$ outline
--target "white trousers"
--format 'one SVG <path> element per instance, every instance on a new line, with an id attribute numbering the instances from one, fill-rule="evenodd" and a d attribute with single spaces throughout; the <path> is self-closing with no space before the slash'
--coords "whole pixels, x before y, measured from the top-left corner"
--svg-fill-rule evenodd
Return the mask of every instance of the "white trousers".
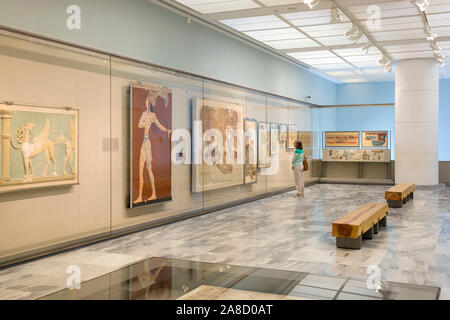
<path id="1" fill-rule="evenodd" d="M 304 194 L 304 190 L 303 171 L 303 165 L 299 165 L 294 167 L 294 173 L 296 186 L 297 194 L 305 195 Z"/>

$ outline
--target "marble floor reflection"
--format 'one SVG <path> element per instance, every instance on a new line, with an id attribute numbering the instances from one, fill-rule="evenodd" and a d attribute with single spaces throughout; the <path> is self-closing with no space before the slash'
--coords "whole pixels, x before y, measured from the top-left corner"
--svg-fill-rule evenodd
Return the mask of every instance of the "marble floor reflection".
<path id="1" fill-rule="evenodd" d="M 287 193 L 171 224 L 155 228 L 9 268 L 0 270 L 0 299 L 35 299 L 66 287 L 68 265 L 80 266 L 82 281 L 88 280 L 151 257 L 161 257 L 303 272 L 324 275 L 367 279 L 369 266 L 378 266 L 381 271 L 381 280 L 422 285 L 442 287 L 441 298 L 449 299 L 450 273 L 450 187 L 445 185 L 433 187 L 417 187 L 414 199 L 401 208 L 390 208 L 387 228 L 382 229 L 372 240 L 364 240 L 362 250 L 337 249 L 331 233 L 331 222 L 367 202 L 384 200 L 385 186 L 369 186 L 321 184 L 305 188 L 305 198 L 294 197 L 294 193 Z"/>
<path id="2" fill-rule="evenodd" d="M 414 285 L 391 282 L 383 282 L 376 286 L 368 285 L 367 280 L 350 278 L 315 275 L 307 273 L 263 268 L 254 268 L 234 265 L 154 257 L 133 264 L 99 277 L 81 283 L 79 290 L 64 289 L 41 298 L 45 300 L 159 300 L 163 299 L 192 300 L 349 300 L 437 300 L 440 291 L 438 287 Z"/>

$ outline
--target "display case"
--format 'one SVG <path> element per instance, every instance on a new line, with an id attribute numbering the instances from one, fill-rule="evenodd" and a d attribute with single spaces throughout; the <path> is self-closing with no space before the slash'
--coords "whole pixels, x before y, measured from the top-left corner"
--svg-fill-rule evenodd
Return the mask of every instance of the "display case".
<path id="1" fill-rule="evenodd" d="M 323 132 L 322 167 L 322 174 L 321 181 L 325 182 L 346 183 L 393 184 L 392 162 L 390 144 L 390 139 L 391 135 L 389 131 L 377 131 L 331 131 Z"/>

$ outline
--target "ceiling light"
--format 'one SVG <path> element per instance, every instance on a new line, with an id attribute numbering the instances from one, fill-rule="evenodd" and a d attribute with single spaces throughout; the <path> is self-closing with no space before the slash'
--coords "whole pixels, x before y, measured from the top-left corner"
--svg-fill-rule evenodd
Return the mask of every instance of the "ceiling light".
<path id="1" fill-rule="evenodd" d="M 330 10 L 330 24 L 339 23 L 343 22 L 342 21 L 341 16 L 339 14 L 337 6 L 334 2 Z"/>
<path id="2" fill-rule="evenodd" d="M 372 45 L 369 41 L 368 43 L 361 48 L 361 49 L 363 52 L 363 53 L 367 55 L 369 50 Z"/>
<path id="3" fill-rule="evenodd" d="M 346 38 L 350 40 L 352 43 L 356 43 L 363 35 L 361 31 L 353 24 L 351 29 L 344 34 Z"/>
<path id="4" fill-rule="evenodd" d="M 389 72 L 393 71 L 392 70 L 392 62 L 390 59 L 384 66 L 384 71 Z"/>
<path id="5" fill-rule="evenodd" d="M 314 7 L 315 7 L 322 1 L 320 0 L 302 0 L 305 2 L 303 3 L 307 5 L 311 8 L 309 9 L 314 9 Z"/>
<path id="6" fill-rule="evenodd" d="M 427 23 L 425 26 L 424 32 L 425 30 L 426 35 L 426 39 L 431 41 L 435 39 L 437 36 L 437 34 L 433 32 L 432 32 L 431 28 Z"/>
<path id="7" fill-rule="evenodd" d="M 393 71 L 392 70 L 392 61 L 387 57 L 383 54 L 381 59 L 378 61 L 378 65 L 384 68 L 384 71 L 389 72 Z"/>
<path id="8" fill-rule="evenodd" d="M 433 41 L 430 43 L 430 47 L 432 48 L 434 54 L 439 54 L 441 49 L 436 43 L 437 42 Z"/>
<path id="9" fill-rule="evenodd" d="M 440 54 L 434 54 L 434 57 L 438 63 L 442 66 L 445 66 L 445 60 L 444 62 L 445 57 Z"/>
<path id="10" fill-rule="evenodd" d="M 422 12 L 426 10 L 426 9 L 429 5 L 429 4 L 428 0 L 411 0 L 411 4 L 412 3 L 418 7 L 421 12 L 422 10 Z"/>
<path id="11" fill-rule="evenodd" d="M 386 64 L 388 60 L 388 58 L 383 54 L 382 58 L 378 61 L 378 65 L 383 66 L 385 65 L 383 64 Z"/>

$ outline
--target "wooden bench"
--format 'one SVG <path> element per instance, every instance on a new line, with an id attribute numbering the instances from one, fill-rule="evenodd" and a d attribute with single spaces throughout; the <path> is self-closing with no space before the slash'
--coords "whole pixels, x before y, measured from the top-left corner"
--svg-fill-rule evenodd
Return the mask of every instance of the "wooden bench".
<path id="1" fill-rule="evenodd" d="M 385 198 L 389 206 L 390 207 L 394 207 L 401 208 L 403 204 L 404 204 L 411 199 L 413 199 L 416 186 L 415 184 L 403 183 L 404 184 L 399 184 L 392 187 L 385 192 Z"/>
<path id="2" fill-rule="evenodd" d="M 379 226 L 384 227 L 387 223 L 387 215 L 389 211 L 387 203 L 368 203 L 351 212 L 345 216 L 332 223 L 332 234 L 336 239 L 336 246 L 340 248 L 361 249 L 362 239 L 372 239 L 374 234 L 379 233 Z"/>

